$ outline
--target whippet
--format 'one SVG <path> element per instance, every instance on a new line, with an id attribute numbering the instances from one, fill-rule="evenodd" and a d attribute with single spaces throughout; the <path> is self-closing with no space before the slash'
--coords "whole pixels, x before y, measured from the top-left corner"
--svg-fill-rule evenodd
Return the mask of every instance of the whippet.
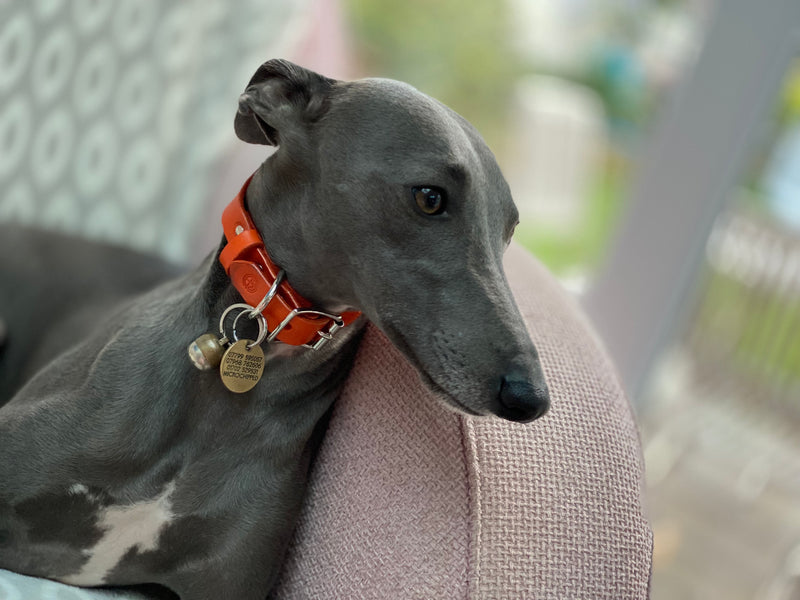
<path id="1" fill-rule="evenodd" d="M 416 368 L 427 386 L 445 404 L 466 414 L 528 422 L 548 410 L 548 393 L 536 351 L 509 290 L 500 261 L 519 219 L 509 189 L 489 149 L 474 128 L 455 112 L 406 84 L 381 78 L 338 82 L 279 59 L 261 65 L 240 97 L 234 132 L 245 142 L 278 146 L 230 205 L 223 218 L 225 235 L 217 251 L 189 274 L 136 253 L 12 226 L 0 231 L 0 313 L 8 325 L 0 369 L 0 567 L 81 586 L 160 584 L 187 600 L 264 599 L 276 579 L 301 504 L 309 466 L 330 409 L 348 373 L 367 319 L 376 325 Z"/>

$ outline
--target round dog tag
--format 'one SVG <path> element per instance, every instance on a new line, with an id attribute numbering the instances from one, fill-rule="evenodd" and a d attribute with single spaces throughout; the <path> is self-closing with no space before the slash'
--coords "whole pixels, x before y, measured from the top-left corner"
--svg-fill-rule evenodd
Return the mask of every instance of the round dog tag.
<path id="1" fill-rule="evenodd" d="M 262 376 L 264 367 L 264 354 L 261 348 L 255 345 L 248 348 L 248 346 L 255 343 L 251 340 L 243 340 L 236 342 L 225 351 L 220 364 L 220 375 L 226 388 L 235 393 L 243 393 L 248 391 L 256 385 Z"/>

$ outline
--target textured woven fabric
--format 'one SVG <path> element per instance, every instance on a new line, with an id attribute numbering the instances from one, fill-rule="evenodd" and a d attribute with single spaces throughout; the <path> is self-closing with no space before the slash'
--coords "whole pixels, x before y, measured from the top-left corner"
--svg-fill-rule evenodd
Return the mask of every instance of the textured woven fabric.
<path id="1" fill-rule="evenodd" d="M 648 594 L 652 537 L 641 503 L 643 475 L 638 435 L 629 406 L 608 360 L 575 304 L 533 258 L 513 246 L 506 260 L 506 271 L 540 354 L 551 392 L 552 408 L 546 417 L 530 425 L 463 417 L 439 406 L 423 387 L 414 371 L 376 329 L 370 328 L 335 413 L 312 477 L 309 495 L 276 597 L 281 599 L 402 598 L 537 599 L 644 599 Z"/>

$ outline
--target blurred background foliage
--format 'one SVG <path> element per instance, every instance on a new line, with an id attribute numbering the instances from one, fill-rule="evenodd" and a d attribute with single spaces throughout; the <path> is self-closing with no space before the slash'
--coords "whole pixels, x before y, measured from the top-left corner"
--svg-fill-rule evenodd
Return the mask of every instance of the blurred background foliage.
<path id="1" fill-rule="evenodd" d="M 511 16 L 506 2 L 465 2 L 461 0 L 412 0 L 388 3 L 375 0 L 347 0 L 348 10 L 362 71 L 405 81 L 454 108 L 484 133 L 491 146 L 501 143 L 505 128 L 505 115 L 514 82 L 523 71 L 523 63 L 513 50 L 508 33 L 508 26 Z"/>

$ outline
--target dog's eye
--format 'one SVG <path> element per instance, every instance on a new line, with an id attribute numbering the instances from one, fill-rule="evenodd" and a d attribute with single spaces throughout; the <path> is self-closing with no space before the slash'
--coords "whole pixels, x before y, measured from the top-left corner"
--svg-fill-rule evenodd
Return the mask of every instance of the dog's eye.
<path id="1" fill-rule="evenodd" d="M 417 206 L 425 215 L 438 215 L 444 213 L 446 208 L 446 196 L 444 190 L 431 186 L 412 187 L 412 193 Z"/>

